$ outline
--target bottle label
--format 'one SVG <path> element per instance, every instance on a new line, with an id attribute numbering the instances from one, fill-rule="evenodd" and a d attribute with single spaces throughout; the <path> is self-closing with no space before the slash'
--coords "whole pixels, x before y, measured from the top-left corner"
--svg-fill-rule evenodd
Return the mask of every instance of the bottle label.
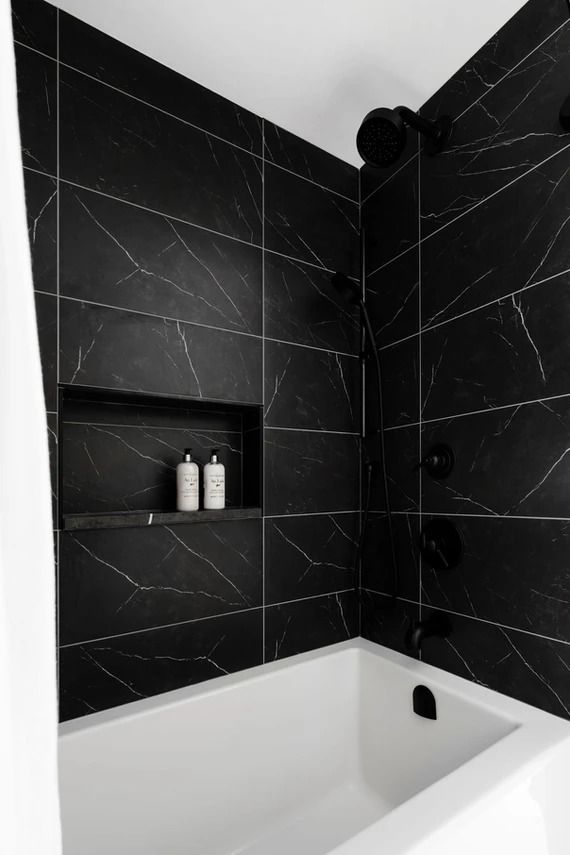
<path id="1" fill-rule="evenodd" d="M 183 476 L 181 488 L 182 495 L 184 498 L 188 498 L 197 496 L 198 492 L 198 476 L 193 474 L 184 474 Z"/>
<path id="2" fill-rule="evenodd" d="M 208 476 L 204 481 L 204 489 L 209 497 L 218 498 L 223 498 L 225 494 L 225 475 L 215 475 L 213 476 Z"/>

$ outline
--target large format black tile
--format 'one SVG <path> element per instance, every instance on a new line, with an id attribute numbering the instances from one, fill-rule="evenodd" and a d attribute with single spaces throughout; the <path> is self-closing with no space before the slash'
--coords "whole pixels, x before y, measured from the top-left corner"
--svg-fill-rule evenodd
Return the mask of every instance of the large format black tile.
<path id="1" fill-rule="evenodd" d="M 265 654 L 266 661 L 272 661 L 350 639 L 358 633 L 358 621 L 356 595 L 354 591 L 343 592 L 269 607 L 266 609 Z"/>
<path id="2" fill-rule="evenodd" d="M 271 338 L 315 346 L 343 352 L 358 353 L 360 345 L 360 329 L 358 309 L 349 306 L 332 286 L 330 272 L 277 255 L 266 253 L 264 261 L 265 267 L 264 291 L 265 297 L 265 335 Z"/>
<path id="3" fill-rule="evenodd" d="M 301 178 L 286 172 L 267 163 L 265 167 L 265 245 L 267 249 L 331 270 L 340 270 L 350 275 L 359 275 L 359 261 L 358 205 Z"/>
<path id="4" fill-rule="evenodd" d="M 569 234 L 570 148 L 514 183 L 422 244 L 422 322 L 424 327 L 447 320 L 476 307 L 570 268 Z"/>
<path id="5" fill-rule="evenodd" d="M 356 509 L 358 505 L 359 475 L 359 442 L 357 437 L 331 433 L 327 433 L 265 429 L 265 510 L 266 514 L 323 513 Z"/>
<path id="6" fill-rule="evenodd" d="M 60 672 L 60 718 L 64 720 L 123 704 L 261 664 L 262 660 L 262 610 L 256 609 L 172 627 L 137 633 L 61 649 L 59 654 Z"/>
<path id="7" fill-rule="evenodd" d="M 36 292 L 35 297 L 36 318 L 38 330 L 39 345 L 42 369 L 44 393 L 46 409 L 55 413 L 57 409 L 57 297 Z"/>
<path id="8" fill-rule="evenodd" d="M 424 563 L 422 574 L 423 600 L 429 604 L 486 620 L 570 642 L 570 626 L 568 620 L 568 604 L 570 600 L 570 521 L 495 518 L 457 517 L 454 521 L 464 541 L 464 554 L 460 565 L 449 571 L 435 571 Z"/>
<path id="9" fill-rule="evenodd" d="M 418 163 L 415 157 L 397 173 L 362 205 L 362 225 L 364 232 L 367 273 L 371 273 L 417 243 L 419 239 L 418 194 Z"/>
<path id="10" fill-rule="evenodd" d="M 18 97 L 18 108 L 23 162 L 24 166 L 55 175 L 57 171 L 57 85 L 56 62 L 24 47 L 16 45 L 15 49 Z"/>
<path id="11" fill-rule="evenodd" d="M 353 200 L 358 203 L 358 169 L 349 164 L 278 126 L 266 120 L 264 124 L 264 154 L 269 161 Z"/>
<path id="12" fill-rule="evenodd" d="M 60 308 L 60 380 L 64 383 L 160 393 L 164 395 L 184 396 L 256 403 L 261 402 L 261 341 L 257 338 L 66 300 L 62 300 Z"/>
<path id="13" fill-rule="evenodd" d="M 382 377 L 384 420 L 386 428 L 417 422 L 419 417 L 419 393 L 418 389 L 419 373 L 419 337 L 415 336 L 399 343 L 385 347 L 379 353 Z M 378 423 L 378 412 L 377 374 L 374 361 L 369 353 L 366 363 L 366 391 L 369 410 L 366 417 L 368 422 L 375 427 Z"/>
<path id="14" fill-rule="evenodd" d="M 233 508 L 242 505 L 242 463 L 240 434 L 136 426 L 132 425 L 80 424 L 64 422 L 62 442 L 62 513 L 91 513 L 136 510 L 176 510 L 176 466 L 181 461 L 184 448 L 192 447 L 192 457 L 201 467 L 209 461 L 211 447 L 219 448 L 219 458 L 226 468 L 226 505 Z"/>
<path id="15" fill-rule="evenodd" d="M 427 419 L 564 394 L 570 389 L 570 346 L 567 333 L 570 322 L 569 274 L 556 278 L 426 332 L 422 337 L 422 375 L 423 417 Z"/>
<path id="16" fill-rule="evenodd" d="M 57 49 L 57 11 L 56 7 L 42 0 L 11 0 L 13 33 L 15 40 L 55 58 Z"/>
<path id="17" fill-rule="evenodd" d="M 463 66 L 427 101 L 421 111 L 427 116 L 445 114 L 456 117 L 493 86 L 569 18 L 567 0 L 554 0 L 546 3 L 542 0 L 530 0 Z"/>
<path id="18" fill-rule="evenodd" d="M 403 511 L 417 511 L 419 502 L 419 484 L 418 463 L 420 459 L 420 433 L 417 425 L 408 428 L 385 431 L 385 450 L 389 497 L 392 510 Z M 378 433 L 368 434 L 365 443 L 365 455 L 372 463 L 371 496 L 371 509 L 385 511 L 385 495 L 381 459 L 380 437 Z M 363 472 L 363 502 L 367 479 L 366 472 Z"/>
<path id="19" fill-rule="evenodd" d="M 24 169 L 28 230 L 32 261 L 33 281 L 35 289 L 52 293 L 57 293 L 57 185 L 55 179 Z"/>
<path id="20" fill-rule="evenodd" d="M 61 149 L 61 175 L 65 179 L 222 233 L 259 244 L 261 239 L 261 166 L 257 158 L 163 113 L 67 68 L 62 68 L 60 77 Z"/>
<path id="21" fill-rule="evenodd" d="M 73 297 L 219 327 L 257 334 L 261 334 L 261 249 L 190 226 L 103 196 L 63 185 L 61 192 L 61 293 Z"/>
<path id="22" fill-rule="evenodd" d="M 405 166 L 409 164 L 412 159 L 416 160 L 418 152 L 418 134 L 407 127 L 405 146 L 403 152 L 395 163 L 388 167 L 373 167 L 364 163 L 360 170 L 361 194 L 362 203 L 364 202 L 374 193 L 390 180 Z"/>
<path id="23" fill-rule="evenodd" d="M 347 513 L 332 515 L 293 516 L 285 518 L 265 520 L 265 596 L 267 605 L 347 589 L 355 585 L 355 564 L 359 530 L 359 515 Z"/>
<path id="24" fill-rule="evenodd" d="M 261 605 L 262 587 L 261 521 L 251 520 L 134 529 L 62 532 L 60 551 L 60 644 L 68 644 L 240 610 Z"/>
<path id="25" fill-rule="evenodd" d="M 434 443 L 445 442 L 451 446 L 455 455 L 455 467 L 447 480 L 435 481 L 425 475 L 422 480 L 422 508 L 426 513 L 439 514 L 451 513 L 502 514 L 561 517 L 570 517 L 568 486 L 570 475 L 570 456 L 568 452 L 568 439 L 570 428 L 570 397 L 557 400 L 498 410 L 423 425 L 422 452 L 424 456 Z"/>
<path id="26" fill-rule="evenodd" d="M 413 658 L 418 658 L 416 654 L 406 648 L 405 639 L 407 630 L 412 620 L 417 620 L 419 616 L 419 606 L 414 603 L 410 603 L 400 600 L 395 600 L 391 597 L 366 590 L 361 590 L 361 636 L 368 640 L 401 653 L 405 653 Z"/>
<path id="27" fill-rule="evenodd" d="M 418 474 L 419 446 L 420 442 L 419 431 L 415 427 L 406 431 L 394 431 L 386 434 L 386 443 L 388 493 L 391 509 L 400 512 L 417 511 L 419 501 L 419 478 Z M 383 472 L 380 461 L 374 460 L 372 471 L 371 510 L 384 511 L 386 507 L 386 503 Z"/>
<path id="28" fill-rule="evenodd" d="M 512 630 L 508 630 L 472 619 L 451 615 L 453 630 L 451 635 L 447 640 L 433 639 L 434 643 L 424 646 L 421 657 L 425 662 L 559 716 L 570 718 L 570 682 L 567 677 L 570 666 L 570 646 Z"/>
<path id="29" fill-rule="evenodd" d="M 418 332 L 419 326 L 419 249 L 415 248 L 404 254 L 366 278 L 366 305 L 369 312 L 377 346 L 381 347 L 387 344 L 392 343 Z"/>
<path id="30" fill-rule="evenodd" d="M 409 599 L 417 599 L 419 592 L 419 514 L 393 514 L 392 521 L 397 568 L 394 574 L 387 518 L 384 514 L 370 513 L 366 534 L 361 573 L 361 584 L 363 588 L 382 593 L 393 594 L 396 589 L 397 596 Z"/>
<path id="31" fill-rule="evenodd" d="M 515 179 L 569 144 L 567 135 L 560 126 L 558 118 L 560 106 L 567 96 L 568 77 L 570 73 L 570 21 L 519 65 L 516 70 L 493 88 L 455 123 L 451 142 L 438 157 L 422 158 L 422 190 L 421 194 L 422 236 L 426 235 Z"/>
<path id="32" fill-rule="evenodd" d="M 77 19 L 65 13 L 60 13 L 60 53 L 61 61 L 203 129 L 250 151 L 261 154 L 261 122 L 257 116 L 208 89 Z"/>
<path id="33" fill-rule="evenodd" d="M 265 345 L 265 424 L 275 426 L 355 432 L 360 430 L 360 365 L 359 358 L 292 345 L 268 341 Z"/>

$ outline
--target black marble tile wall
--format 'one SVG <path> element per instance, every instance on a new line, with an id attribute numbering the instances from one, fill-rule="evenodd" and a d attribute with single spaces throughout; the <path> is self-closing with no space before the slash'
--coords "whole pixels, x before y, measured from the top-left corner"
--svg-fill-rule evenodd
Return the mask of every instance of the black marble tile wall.
<path id="1" fill-rule="evenodd" d="M 567 541 L 570 519 L 570 380 L 567 338 L 570 322 L 568 245 L 570 140 L 558 123 L 559 107 L 568 93 L 569 8 L 565 1 L 532 0 L 421 108 L 426 117 L 445 111 L 456 119 L 450 146 L 438 157 L 405 158 L 381 180 L 368 177 L 362 213 L 367 242 L 367 299 L 385 373 L 388 473 L 400 572 L 398 598 L 394 602 L 383 489 L 375 471 L 368 543 L 362 571 L 362 635 L 405 653 L 403 638 L 408 621 L 438 609 L 450 613 L 454 633 L 446 640 L 429 639 L 421 652 L 425 661 L 554 713 L 569 718 L 570 582 Z M 421 526 L 435 517 L 446 517 L 457 526 L 465 549 L 457 568 L 436 572 L 419 559 L 418 539 Z M 452 446 L 456 464 L 449 478 L 438 481 L 416 468 L 418 460 L 440 441 Z M 368 377 L 366 392 L 367 441 L 374 446 L 377 415 L 374 378 Z"/>
<path id="2" fill-rule="evenodd" d="M 274 661 L 309 649 L 322 647 L 332 643 L 344 641 L 358 634 L 358 613 L 355 589 L 328 595 L 267 607 L 265 649 L 266 661 Z"/>
<path id="3" fill-rule="evenodd" d="M 338 641 L 358 633 L 354 564 L 359 525 L 360 318 L 340 301 L 329 280 L 336 269 L 359 277 L 359 175 L 355 168 L 40 0 L 13 0 L 13 10 L 25 182 L 52 465 L 56 537 L 62 544 L 58 577 L 61 717 L 68 719 Z M 58 531 L 63 513 L 169 509 L 173 508 L 175 467 L 187 445 L 202 464 L 215 446 L 226 466 L 228 506 L 258 505 L 261 493 L 266 518 L 143 528 Z"/>

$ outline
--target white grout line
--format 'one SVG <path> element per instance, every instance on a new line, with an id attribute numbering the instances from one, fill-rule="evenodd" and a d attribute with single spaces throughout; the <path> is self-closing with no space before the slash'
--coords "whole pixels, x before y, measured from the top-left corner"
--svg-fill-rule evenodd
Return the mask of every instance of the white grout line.
<path id="1" fill-rule="evenodd" d="M 494 627 L 531 636 L 537 638 L 563 645 L 570 646 L 570 641 L 565 641 L 561 639 L 535 632 L 474 616 L 473 614 L 459 612 L 431 604 L 427 608 L 475 621 Z M 366 592 L 379 596 L 390 598 L 389 594 L 369 588 L 363 588 Z M 412 605 L 420 605 L 415 601 L 402 597 L 398 597 L 400 601 L 408 603 Z"/>
<path id="2" fill-rule="evenodd" d="M 362 202 L 362 205 L 364 205 L 380 190 L 385 186 L 397 175 L 411 163 L 413 159 L 419 156 L 419 152 L 415 152 L 396 170 L 388 177 L 377 187 L 373 190 L 366 196 Z"/>
<path id="3" fill-rule="evenodd" d="M 506 79 L 521 65 L 529 58 L 557 33 L 562 29 L 568 25 L 568 20 L 566 20 L 554 30 L 512 67 L 508 71 L 486 90 L 461 113 L 453 120 L 456 121 L 463 117 L 470 109 L 478 104 L 482 100 L 487 97 L 489 93 Z"/>
<path id="4" fill-rule="evenodd" d="M 424 325 L 419 332 L 415 332 L 387 344 L 381 346 L 380 350 L 386 350 L 419 336 L 463 318 L 469 315 L 509 299 L 517 295 L 525 293 L 533 289 L 538 286 L 546 284 L 562 276 L 570 274 L 570 267 L 542 279 L 537 280 L 529 284 L 510 292 L 478 305 L 437 323 L 429 325 Z M 418 246 L 420 252 L 422 248 Z"/>
<path id="5" fill-rule="evenodd" d="M 270 249 L 254 242 L 248 241 L 228 233 L 224 233 L 192 221 L 186 220 L 176 216 L 111 194 L 61 177 L 59 179 L 61 183 L 102 197 L 146 212 L 157 216 L 163 219 L 171 220 L 191 227 L 256 249 L 263 250 L 267 253 L 326 273 L 334 274 L 336 271 L 313 262 Z M 56 175 L 24 165 L 25 170 L 56 180 Z M 356 277 L 349 274 L 350 279 L 357 281 Z"/>
<path id="6" fill-rule="evenodd" d="M 281 340 L 267 336 L 264 336 L 265 340 L 271 342 L 288 345 L 296 347 L 301 347 L 310 350 L 314 350 L 320 352 L 328 353 L 332 355 L 337 355 L 345 357 L 357 359 L 359 358 L 358 354 L 341 351 L 335 351 L 327 348 L 296 342 Z"/>
<path id="7" fill-rule="evenodd" d="M 553 280 L 570 273 L 570 267 L 542 279 L 538 280 L 515 290 L 465 311 L 450 318 L 432 325 L 425 325 L 421 331 L 422 334 L 460 319 L 478 311 L 509 299 L 519 294 L 525 293 L 533 289 L 538 286 L 543 285 Z"/>
<path id="8" fill-rule="evenodd" d="M 15 44 L 42 56 L 47 59 L 58 63 L 58 65 L 74 72 L 139 103 L 175 120 L 223 143 L 239 150 L 250 156 L 260 160 L 264 159 L 271 165 L 281 170 L 305 181 L 347 201 L 358 206 L 358 200 L 353 199 L 340 192 L 309 177 L 296 172 L 283 166 L 264 156 L 263 141 L 262 137 L 262 154 L 257 153 L 219 135 L 152 103 L 145 100 L 84 71 L 54 58 L 18 40 L 14 40 Z M 246 111 L 255 118 L 259 118 L 263 126 L 264 119 L 249 111 Z M 346 161 L 340 161 L 348 165 Z"/>
<path id="9" fill-rule="evenodd" d="M 439 516 L 482 519 L 491 520 L 547 521 L 566 522 L 570 522 L 570 517 L 540 516 L 529 515 L 501 514 L 496 513 L 492 514 L 463 513 L 447 511 L 440 512 L 434 511 L 427 511 L 424 509 L 421 513 L 424 516 L 434 517 Z M 411 510 L 398 510 L 391 512 L 396 515 L 409 516 L 419 516 L 420 512 Z M 370 514 L 375 514 L 381 516 L 385 516 L 385 511 L 381 510 L 371 510 Z"/>
<path id="10" fill-rule="evenodd" d="M 206 429 L 198 427 L 194 428 L 190 427 L 183 428 L 164 425 L 158 425 L 135 423 L 113 423 L 99 422 L 91 420 L 85 421 L 79 421 L 69 420 L 63 417 L 63 424 L 76 426 L 126 428 L 134 429 L 142 431 L 149 430 L 162 431 L 164 430 L 182 432 L 189 434 L 199 434 L 204 435 L 217 434 L 241 436 L 241 432 L 234 430 L 212 429 Z"/>
<path id="11" fill-rule="evenodd" d="M 295 172 L 277 163 L 270 159 L 264 159 L 268 166 L 269 165 L 278 169 L 295 177 L 305 181 L 327 192 L 339 197 L 352 204 L 358 206 L 358 200 L 355 200 L 316 181 L 304 175 Z"/>
<path id="12" fill-rule="evenodd" d="M 334 516 L 342 514 L 358 514 L 358 509 L 351 509 L 349 510 L 342 510 L 307 512 L 294 512 L 286 514 L 266 514 L 264 518 L 267 519 L 285 519 L 299 517 L 328 516 Z"/>
<path id="13" fill-rule="evenodd" d="M 277 339 L 243 331 L 216 326 L 166 315 L 155 314 L 138 309 L 112 305 L 83 298 L 61 294 L 59 299 L 124 313 L 135 314 L 160 320 L 165 320 L 233 335 L 245 336 L 260 341 L 264 339 L 271 342 L 341 356 L 349 358 L 358 359 L 358 354 L 332 350 L 302 343 Z M 57 296 L 48 292 L 37 290 L 36 293 L 53 297 Z"/>
<path id="14" fill-rule="evenodd" d="M 527 176 L 539 169 L 551 160 L 566 151 L 570 148 L 570 142 L 568 144 L 547 157 L 504 185 L 471 206 L 446 223 L 440 226 L 421 240 L 420 243 L 424 243 L 429 240 L 454 223 L 471 213 L 508 188 Z M 414 244 L 380 265 L 374 270 L 367 275 L 372 276 L 390 264 L 415 248 L 419 244 Z"/>
<path id="15" fill-rule="evenodd" d="M 453 121 L 456 122 L 460 119 L 483 99 L 497 86 L 507 78 L 536 51 L 541 47 L 558 32 L 563 28 L 568 25 L 568 21 L 564 21 L 541 42 L 513 66 L 493 84 L 487 89 L 476 99 L 467 106 Z M 382 183 L 377 187 L 363 200 L 363 204 L 367 202 L 370 198 L 389 182 L 396 175 L 409 164 L 413 157 L 419 156 L 419 154 L 414 154 Z"/>
<path id="16" fill-rule="evenodd" d="M 507 409 L 518 408 L 533 404 L 539 404 L 546 401 L 550 401 L 559 400 L 570 397 L 570 393 L 563 394 L 525 401 L 517 402 L 466 412 L 446 415 L 429 419 L 422 419 L 422 425 L 429 424 L 483 414 L 488 414 Z M 416 426 L 419 422 L 412 422 L 407 424 L 397 425 L 391 426 L 385 430 L 392 431 L 405 429 Z"/>
<path id="17" fill-rule="evenodd" d="M 355 588 L 347 588 L 308 596 L 269 604 L 265 607 L 261 605 L 243 609 L 237 609 L 233 611 L 199 617 L 183 621 L 143 628 L 126 632 L 64 644 L 59 646 L 59 650 L 67 649 L 108 640 L 127 637 L 144 633 L 176 628 L 183 626 L 245 613 L 264 612 L 266 608 L 275 608 L 307 601 L 332 597 L 349 592 L 353 593 Z"/>
<path id="18" fill-rule="evenodd" d="M 289 431 L 293 432 L 340 435 L 343 436 L 358 437 L 360 436 L 359 432 L 349 431 L 344 431 L 324 429 L 317 429 L 298 427 L 284 427 L 276 425 L 266 424 L 265 427 L 266 430 Z"/>

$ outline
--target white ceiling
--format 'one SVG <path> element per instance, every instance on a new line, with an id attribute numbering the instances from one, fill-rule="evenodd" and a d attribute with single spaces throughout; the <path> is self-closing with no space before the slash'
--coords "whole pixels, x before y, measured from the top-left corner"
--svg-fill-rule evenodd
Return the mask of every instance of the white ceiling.
<path id="1" fill-rule="evenodd" d="M 355 165 L 360 165 L 354 138 L 362 117 L 373 107 L 406 104 L 415 110 L 435 91 L 524 4 L 523 0 L 328 0 L 56 0 L 59 7 L 181 73 Z"/>

